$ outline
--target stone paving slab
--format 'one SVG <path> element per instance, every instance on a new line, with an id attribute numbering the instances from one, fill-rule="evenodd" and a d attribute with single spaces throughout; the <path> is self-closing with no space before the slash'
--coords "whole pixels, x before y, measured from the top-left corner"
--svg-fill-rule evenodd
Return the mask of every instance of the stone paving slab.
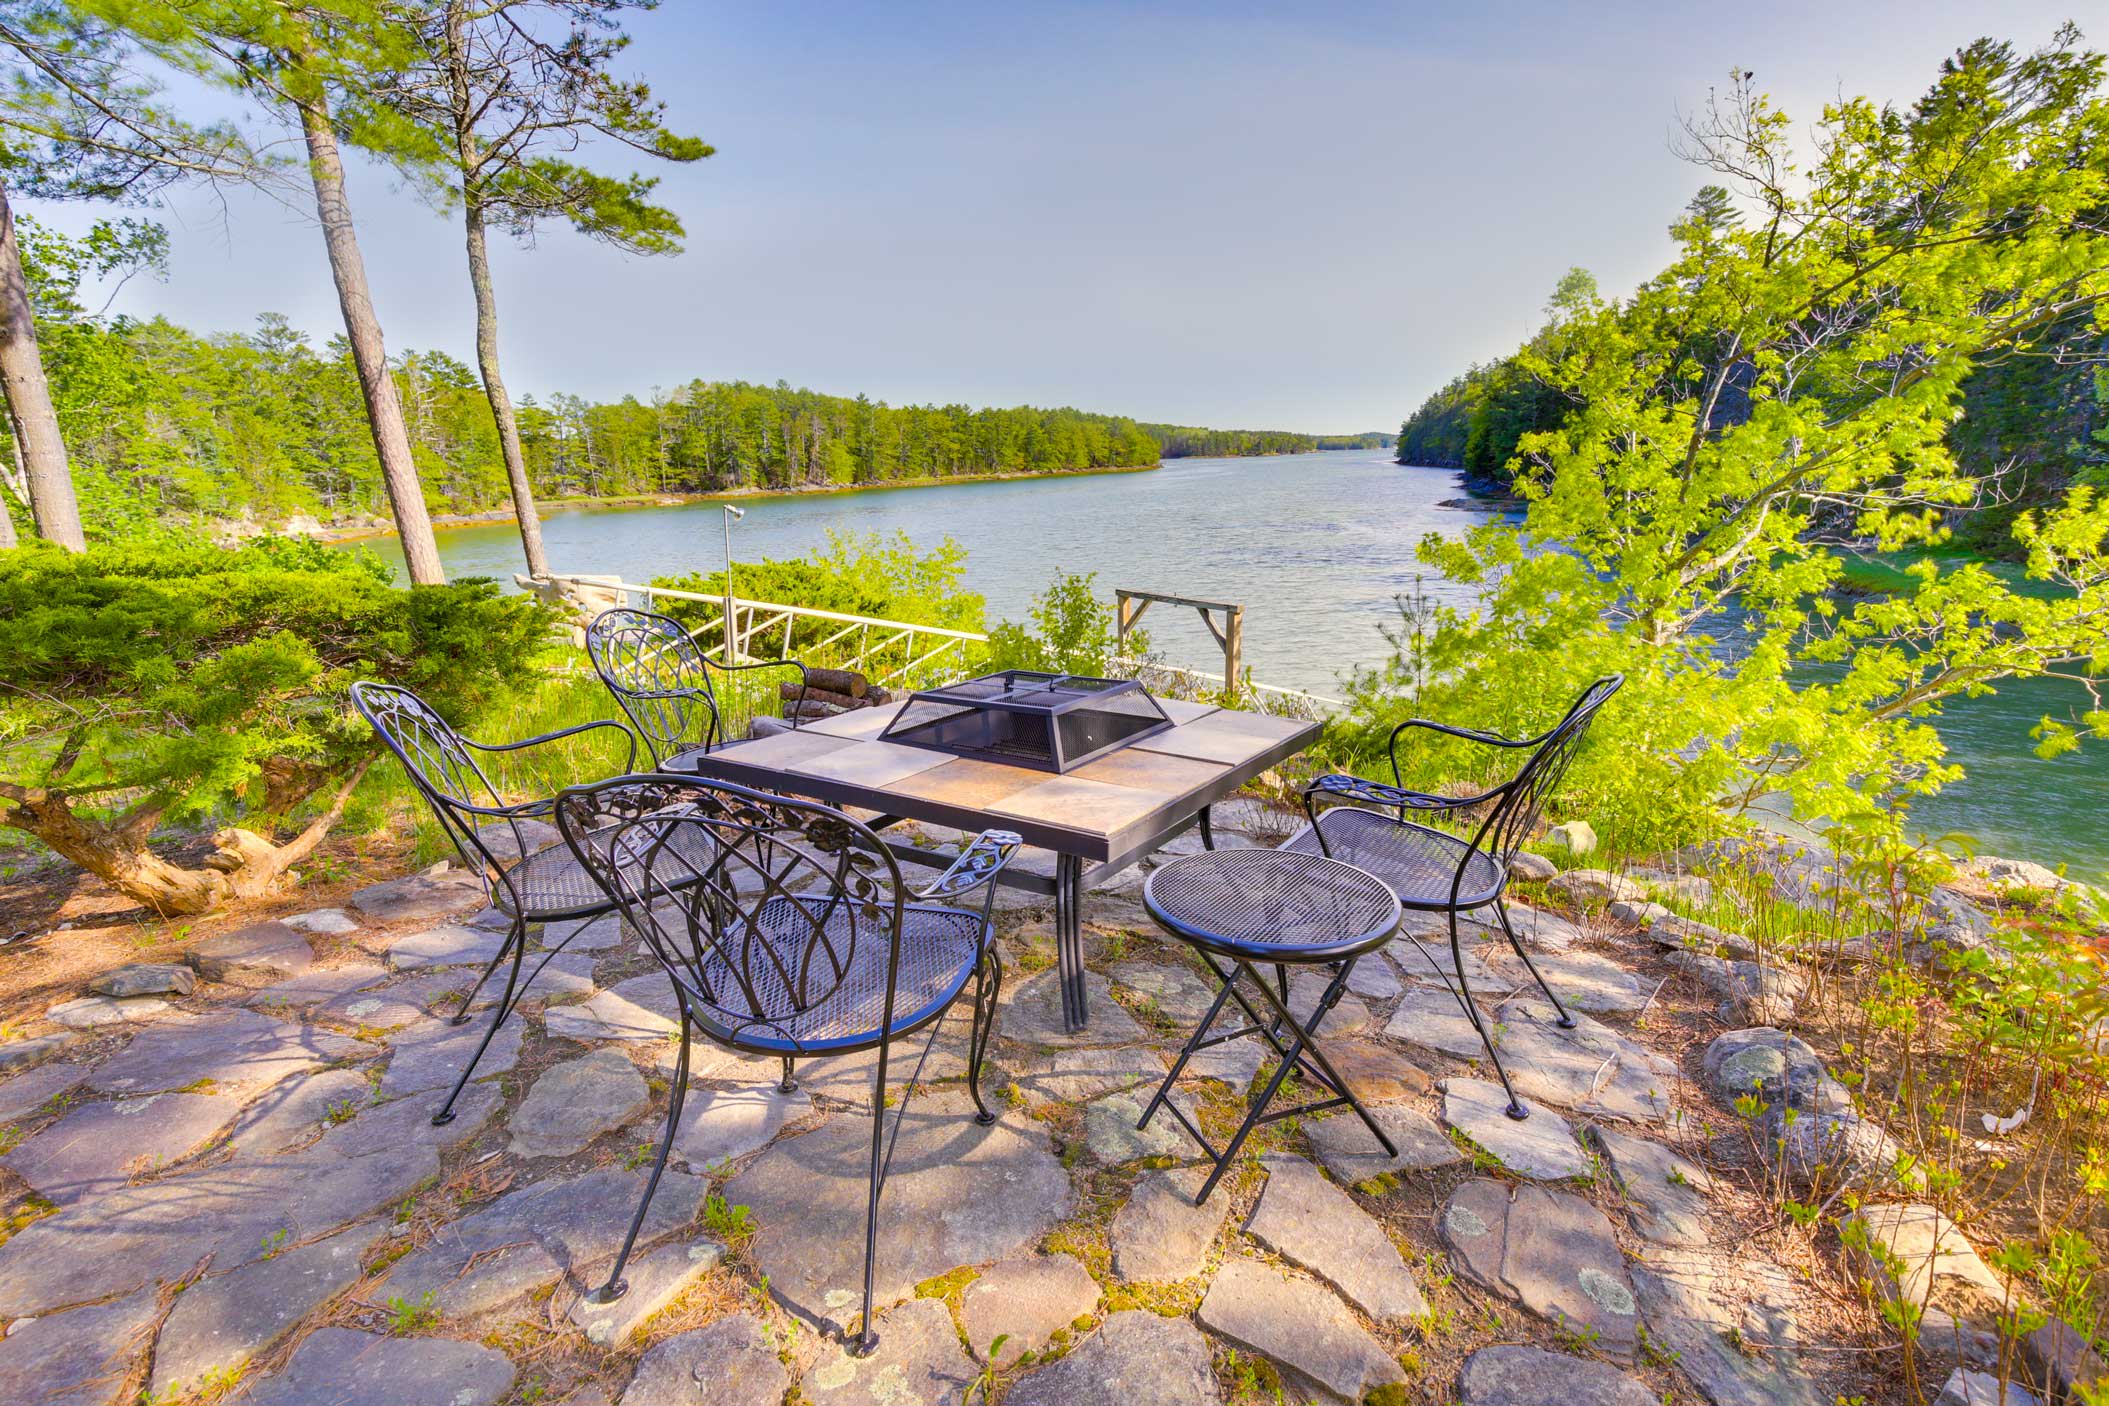
<path id="1" fill-rule="evenodd" d="M 305 934 L 280 922 L 270 921 L 251 925 L 205 939 L 189 949 L 185 958 L 206 980 L 255 987 L 302 974 L 313 965 L 314 952 Z"/>
<path id="2" fill-rule="evenodd" d="M 1756 1260 L 1722 1261 L 1710 1256 L 1664 1251 L 1631 1268 L 1632 1277 L 1652 1347 L 1673 1358 L 1677 1368 L 1716 1406 L 1831 1406 L 1832 1395 L 1817 1388 L 1800 1364 L 1799 1335 L 1791 1307 L 1795 1287 L 1784 1268 Z"/>
<path id="3" fill-rule="evenodd" d="M 1206 1174 L 1194 1169 L 1154 1170 L 1144 1175 L 1115 1216 L 1110 1231 L 1113 1271 L 1122 1280 L 1168 1282 L 1189 1279 L 1204 1272 L 1212 1245 L 1231 1212 L 1231 1197 L 1220 1190 L 1199 1207 L 1192 1204 Z"/>
<path id="4" fill-rule="evenodd" d="M 1442 1122 L 1460 1131 L 1514 1174 L 1538 1180 L 1582 1179 L 1590 1173 L 1589 1164 L 1566 1121 L 1550 1109 L 1521 1100 L 1530 1116 L 1520 1121 L 1508 1117 L 1508 1102 L 1499 1085 L 1485 1080 L 1454 1078 L 1440 1082 Z"/>
<path id="5" fill-rule="evenodd" d="M 1372 1106 L 1371 1113 L 1392 1139 L 1399 1155 L 1389 1156 L 1352 1110 L 1340 1110 L 1322 1118 L 1307 1119 L 1302 1126 L 1304 1134 L 1318 1158 L 1336 1178 L 1352 1187 L 1380 1176 L 1447 1166 L 1463 1160 L 1465 1156 L 1430 1117 L 1416 1109 L 1394 1104 Z"/>
<path id="6" fill-rule="evenodd" d="M 439 872 L 427 871 L 371 885 L 354 892 L 347 901 L 348 906 L 369 921 L 381 924 L 448 918 L 482 905 L 486 897 L 483 885 L 465 870 L 451 867 Z"/>
<path id="7" fill-rule="evenodd" d="M 634 1064 L 618 1050 L 601 1049 L 543 1070 L 509 1120 L 512 1154 L 523 1158 L 562 1157 L 577 1153 L 603 1133 L 625 1125 L 645 1112 L 650 1102 L 649 1090 Z"/>
<path id="8" fill-rule="evenodd" d="M 106 1062 L 89 1077 L 89 1087 L 102 1092 L 135 1095 L 185 1089 L 209 1080 L 215 1093 L 241 1092 L 263 1088 L 290 1076 L 343 1060 L 360 1058 L 377 1052 L 377 1047 L 350 1037 L 275 1019 L 257 1012 L 229 1008 L 212 1015 L 166 1024 L 142 1032 L 121 1052 Z"/>
<path id="9" fill-rule="evenodd" d="M 360 1280 L 362 1258 L 383 1233 L 380 1224 L 370 1222 L 306 1246 L 279 1252 L 232 1271 L 195 1282 L 178 1296 L 157 1340 L 150 1388 L 158 1397 L 167 1398 L 186 1385 L 194 1387 L 207 1375 L 238 1370 L 290 1330 L 313 1309 Z"/>
<path id="10" fill-rule="evenodd" d="M 1638 1321 L 1635 1293 L 1610 1223 L 1596 1207 L 1576 1196 L 1526 1184 L 1511 1189 L 1489 1179 L 1474 1179 L 1455 1189 L 1438 1220 L 1439 1230 L 1457 1265 L 1480 1286 L 1509 1298 L 1556 1327 L 1586 1335 L 1596 1350 L 1626 1362 L 1636 1354 Z"/>
<path id="11" fill-rule="evenodd" d="M 1195 1053 L 1182 1072 L 1182 1079 L 1205 1078 L 1217 1080 L 1241 1094 L 1250 1088 L 1264 1062 L 1272 1057 L 1272 1051 L 1258 1036 L 1247 1036 L 1208 1047 Z"/>
<path id="12" fill-rule="evenodd" d="M 961 1295 L 960 1318 L 969 1351 L 977 1360 L 993 1360 L 1007 1368 L 1028 1351 L 1037 1352 L 1047 1347 L 1055 1331 L 1069 1329 L 1076 1320 L 1095 1311 L 1101 1293 L 1098 1284 L 1076 1259 L 1061 1253 L 1004 1261 L 985 1270 Z M 1000 1336 L 1004 1340 L 1001 1349 L 991 1349 Z"/>
<path id="13" fill-rule="evenodd" d="M 1586 1130 L 1586 1137 L 1603 1151 L 1611 1180 L 1624 1197 L 1640 1235 L 1656 1244 L 1688 1248 L 1708 1243 L 1709 1206 L 1704 1193 L 1712 1186 L 1709 1173 L 1661 1144 L 1598 1124 Z"/>
<path id="14" fill-rule="evenodd" d="M 629 940 L 621 913 L 609 913 L 583 922 L 567 921 L 542 925 L 537 940 L 539 945 L 546 948 L 560 947 L 567 952 L 585 954 L 606 951 L 622 945 Z"/>
<path id="15" fill-rule="evenodd" d="M 768 1144 L 786 1124 L 805 1118 L 815 1110 L 811 1098 L 802 1087 L 786 1095 L 775 1082 L 730 1089 L 690 1087 L 672 1151 L 693 1170 L 707 1171 L 734 1161 Z"/>
<path id="16" fill-rule="evenodd" d="M 0 1160 L 39 1193 L 59 1206 L 72 1206 L 123 1187 L 133 1175 L 155 1172 L 204 1144 L 242 1110 L 241 1099 L 227 1095 L 174 1093 L 131 1099 L 89 1103 L 78 1106 Z"/>
<path id="17" fill-rule="evenodd" d="M 388 980 L 390 974 L 386 968 L 377 964 L 357 963 L 330 969 L 317 968 L 258 989 L 243 999 L 243 1004 L 253 1009 L 279 1013 L 307 1007 L 380 984 Z"/>
<path id="18" fill-rule="evenodd" d="M 303 932 L 326 935 L 341 935 L 359 930 L 359 923 L 348 911 L 340 907 L 326 907 L 287 916 L 279 920 L 287 926 Z"/>
<path id="19" fill-rule="evenodd" d="M 1429 1073 L 1396 1049 L 1369 1039 L 1351 1039 L 1342 1041 L 1322 1041 L 1323 1052 L 1347 1085 L 1365 1104 L 1396 1101 L 1427 1094 L 1433 1090 L 1433 1079 Z"/>
<path id="20" fill-rule="evenodd" d="M 1372 1025 L 1372 1017 L 1366 1003 L 1345 989 L 1319 1026 L 1320 1039 L 1335 1040 L 1361 1032 Z M 1333 978 L 1331 972 L 1305 968 L 1292 972 L 1289 995 L 1289 1008 L 1298 1022 L 1308 1027 L 1320 999 Z M 1271 1008 L 1260 1007 L 1264 1015 Z"/>
<path id="21" fill-rule="evenodd" d="M 913 1298 L 878 1316 L 879 1343 L 867 1357 L 852 1357 L 839 1343 L 828 1346 L 805 1374 L 800 1384 L 804 1398 L 814 1406 L 906 1406 L 910 1403 L 961 1402 L 978 1372 L 960 1347 L 951 1316 L 942 1301 Z"/>
<path id="22" fill-rule="evenodd" d="M 459 1027 L 437 1016 L 403 1028 L 390 1038 L 392 1053 L 380 1087 L 383 1097 L 394 1098 L 449 1088 L 475 1052 L 488 1026 L 489 1016 L 480 1016 Z M 522 1035 L 522 1021 L 516 1016 L 499 1028 L 476 1067 L 475 1079 L 481 1080 L 510 1071 L 518 1059 Z"/>
<path id="23" fill-rule="evenodd" d="M 147 1021 L 175 1013 L 176 1009 L 165 999 L 148 996 L 118 998 L 102 995 L 91 995 L 52 1005 L 45 1012 L 45 1019 L 75 1030 L 91 1030 Z"/>
<path id="24" fill-rule="evenodd" d="M 1030 1105 L 1085 1102 L 1102 1094 L 1144 1086 L 1152 1091 L 1163 1078 L 1167 1068 L 1152 1050 L 1134 1046 L 1117 1048 L 1095 1047 L 1054 1048 L 1015 1061 L 1012 1081 Z"/>
<path id="25" fill-rule="evenodd" d="M 1062 1012 L 1058 969 L 1050 968 L 1006 988 L 995 1026 L 1003 1038 L 1031 1045 L 1073 1046 L 1078 1045 L 1116 1045 L 1148 1042 L 1151 1034 L 1112 998 L 1110 983 L 1102 975 L 1086 971 L 1085 980 L 1091 1020 L 1084 1031 L 1066 1032 Z"/>
<path id="26" fill-rule="evenodd" d="M 491 962 L 506 945 L 506 933 L 457 924 L 444 924 L 432 928 L 399 936 L 388 945 L 387 958 L 392 969 L 402 971 L 439 967 L 468 966 L 481 967 Z M 502 975 L 494 974 L 494 980 L 503 980 Z"/>
<path id="27" fill-rule="evenodd" d="M 1379 1321 L 1417 1317 L 1427 1311 L 1426 1301 L 1397 1249 L 1380 1225 L 1347 1194 L 1327 1181 L 1317 1168 L 1297 1157 L 1266 1158 L 1267 1182 L 1245 1226 L 1245 1232 L 1269 1250 L 1320 1277 L 1369 1318 Z"/>
<path id="28" fill-rule="evenodd" d="M 397 1338 L 332 1327 L 318 1330 L 303 1342 L 283 1371 L 256 1383 L 242 1399 L 245 1406 L 330 1406 L 342 1402 L 387 1402 L 394 1406 L 492 1406 L 510 1392 L 515 1374 L 513 1364 L 501 1353 L 478 1345 L 439 1338 Z"/>
<path id="29" fill-rule="evenodd" d="M 671 981 L 663 972 L 652 972 L 626 979 L 576 1005 L 558 1006 L 543 1013 L 544 1031 L 553 1036 L 589 1042 L 619 1040 L 643 1042 L 664 1040 L 678 1032 L 678 1004 Z"/>
<path id="30" fill-rule="evenodd" d="M 0 1043 L 0 1071 L 23 1068 L 47 1057 L 80 1038 L 75 1031 L 64 1032 Z"/>
<path id="31" fill-rule="evenodd" d="M 1658 983 L 1644 979 L 1612 959 L 1592 951 L 1535 953 L 1533 960 L 1538 970 L 1569 1010 L 1599 1014 L 1636 1015 L 1647 1006 Z M 1503 954 L 1492 961 L 1513 988 L 1542 995 L 1524 965 L 1511 954 Z"/>
<path id="32" fill-rule="evenodd" d="M 1218 1406 L 1221 1400 L 1208 1340 L 1186 1319 L 1168 1319 L 1144 1310 L 1127 1310 L 1110 1315 L 1095 1334 L 1055 1362 L 1020 1376 L 1006 1398 L 1007 1406 Z"/>
<path id="33" fill-rule="evenodd" d="M 1352 1320 L 1338 1300 L 1315 1282 L 1287 1275 L 1250 1258 L 1227 1259 L 1211 1284 L 1196 1315 L 1201 1325 L 1245 1350 L 1261 1354 L 1345 1401 L 1358 1402 L 1374 1387 L 1405 1381 L 1403 1370 L 1382 1346 Z"/>
<path id="34" fill-rule="evenodd" d="M 591 1292 L 580 1294 L 567 1315 L 593 1345 L 620 1348 L 636 1330 L 722 1261 L 725 1247 L 713 1240 L 701 1238 L 687 1243 L 672 1241 L 632 1257 L 625 1268 L 626 1292 L 612 1303 L 596 1303 Z"/>
<path id="35" fill-rule="evenodd" d="M 1178 964 L 1133 961 L 1114 964 L 1107 971 L 1115 986 L 1153 1003 L 1158 1011 L 1185 1029 L 1191 1030 L 1206 1013 L 1216 995 L 1216 984 L 1193 968 Z"/>
<path id="36" fill-rule="evenodd" d="M 1398 997 L 1406 986 L 1398 968 L 1381 949 L 1359 958 L 1349 975 L 1348 990 L 1359 996 L 1381 1001 Z"/>
<path id="37" fill-rule="evenodd" d="M 1659 1406 L 1659 1398 L 1640 1382 L 1602 1362 L 1522 1345 L 1500 1345 L 1479 1350 L 1468 1359 L 1458 1381 L 1463 1406 L 1546 1406 L 1557 1401 L 1562 1406 Z"/>
<path id="38" fill-rule="evenodd" d="M 1015 1254 L 1070 1214 L 1074 1198 L 1069 1178 L 1040 1126 L 1012 1113 L 987 1128 L 974 1123 L 969 1100 L 952 1094 L 930 1094 L 908 1104 L 895 1144 L 879 1222 L 877 1292 L 880 1303 L 899 1298 L 919 1282 L 962 1265 L 987 1263 Z M 746 1165 L 725 1187 L 727 1200 L 748 1206 L 759 1229 L 747 1255 L 780 1299 L 811 1322 L 840 1326 L 859 1312 L 872 1127 L 860 1118 L 836 1117 L 813 1131 L 780 1139 Z"/>
<path id="39" fill-rule="evenodd" d="M 751 1314 L 737 1312 L 703 1327 L 665 1340 L 646 1354 L 621 1399 L 621 1406 L 779 1406 L 791 1385 L 790 1375 L 781 1361 L 766 1324 Z"/>
<path id="40" fill-rule="evenodd" d="M 1502 1005 L 1497 1016 L 1501 1029 L 1496 1041 L 1511 1082 L 1520 1095 L 1581 1112 L 1638 1122 L 1659 1122 L 1667 1119 L 1679 1074 L 1673 1062 L 1585 1014 L 1573 1013 L 1574 1028 L 1561 1028 L 1554 1008 L 1541 1000 L 1519 998 Z"/>
<path id="41" fill-rule="evenodd" d="M 1484 1059 L 1485 1051 L 1481 1037 L 1466 1016 L 1451 992 L 1439 985 L 1415 985 L 1407 989 L 1382 1032 L 1388 1038 L 1464 1059 Z"/>
<path id="42" fill-rule="evenodd" d="M 144 1347 L 147 1332 L 159 1311 L 155 1294 L 142 1292 L 105 1304 L 13 1324 L 7 1336 L 0 1340 L 0 1401 L 41 1406 L 116 1406 L 118 1382 L 131 1359 Z"/>
<path id="43" fill-rule="evenodd" d="M 1155 1094 L 1155 1087 L 1141 1086 L 1104 1096 L 1084 1107 L 1086 1146 L 1093 1160 L 1103 1165 L 1116 1165 L 1154 1157 L 1191 1158 L 1203 1155 L 1199 1147 L 1167 1107 L 1160 1107 L 1145 1128 L 1136 1127 Z M 1166 1101 L 1199 1125 L 1198 1109 L 1184 1089 L 1175 1089 Z"/>
<path id="44" fill-rule="evenodd" d="M 0 1083 L 0 1124 L 12 1123 L 43 1110 L 54 1099 L 79 1085 L 89 1072 L 85 1065 L 49 1061 Z"/>

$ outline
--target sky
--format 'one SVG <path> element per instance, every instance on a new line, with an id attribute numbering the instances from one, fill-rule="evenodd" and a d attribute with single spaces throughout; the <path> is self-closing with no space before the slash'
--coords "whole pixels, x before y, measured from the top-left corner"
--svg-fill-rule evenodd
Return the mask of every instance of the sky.
<path id="1" fill-rule="evenodd" d="M 1466 365 L 1502 355 L 1531 333 L 1561 272 L 1583 265 L 1612 293 L 1628 290 L 1667 261 L 1667 226 L 1702 179 L 1671 150 L 1676 123 L 1740 66 L 1805 126 L 1839 93 L 1910 102 L 1955 47 L 1986 33 L 2032 47 L 2080 10 L 2075 0 L 1967 3 L 1579 4 L 986 4 L 666 3 L 632 20 L 628 63 L 668 105 L 669 126 L 710 140 L 718 154 L 692 167 L 663 169 L 659 196 L 687 225 L 687 251 L 674 259 L 624 256 L 561 228 L 493 250 L 506 374 L 515 393 L 644 397 L 695 378 L 777 381 L 897 403 L 1056 404 L 1179 424 L 1339 433 L 1388 429 Z M 199 331 L 244 331 L 271 310 L 321 340 L 342 327 L 315 223 L 262 195 L 176 192 L 158 215 L 172 231 L 169 277 L 119 289 L 112 311 L 164 315 Z M 458 228 L 373 165 L 353 166 L 352 205 L 390 350 L 440 349 L 473 364 L 473 316 Z M 92 211 L 27 205 L 62 228 L 80 228 Z M 604 169 L 635 168 L 611 151 Z"/>

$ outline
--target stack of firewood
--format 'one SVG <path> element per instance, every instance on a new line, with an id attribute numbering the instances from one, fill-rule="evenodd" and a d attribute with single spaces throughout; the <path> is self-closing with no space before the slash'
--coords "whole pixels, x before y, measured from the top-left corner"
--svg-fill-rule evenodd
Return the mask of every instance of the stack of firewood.
<path id="1" fill-rule="evenodd" d="M 856 709 L 878 706 L 892 702 L 894 697 L 889 690 L 872 684 L 864 674 L 854 670 L 808 667 L 804 687 L 794 681 L 779 685 L 786 718 L 802 721 L 825 717 Z"/>

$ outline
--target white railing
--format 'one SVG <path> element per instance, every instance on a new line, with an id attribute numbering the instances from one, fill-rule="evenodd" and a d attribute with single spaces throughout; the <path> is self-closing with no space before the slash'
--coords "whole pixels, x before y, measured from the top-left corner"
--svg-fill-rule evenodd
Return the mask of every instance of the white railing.
<path id="1" fill-rule="evenodd" d="M 766 657 L 773 642 L 777 657 L 788 656 L 799 623 L 812 622 L 837 628 L 797 651 L 809 656 L 840 648 L 849 652 L 829 660 L 836 667 L 861 670 L 882 686 L 919 675 L 950 659 L 965 664 L 969 646 L 987 644 L 985 633 L 831 611 L 804 606 L 754 600 L 732 597 L 734 657 Z M 707 645 L 715 638 L 721 647 L 726 630 L 724 596 L 628 582 L 612 576 L 553 574 L 546 581 L 605 596 L 609 604 L 650 606 L 660 599 L 690 601 L 714 608 L 690 633 Z M 1248 678 L 1243 684 L 1267 710 L 1317 717 L 1345 710 L 1345 701 L 1296 689 L 1255 682 Z M 1139 677 L 1149 675 L 1192 692 L 1218 694 L 1225 688 L 1224 675 L 1138 658 L 1117 661 Z"/>

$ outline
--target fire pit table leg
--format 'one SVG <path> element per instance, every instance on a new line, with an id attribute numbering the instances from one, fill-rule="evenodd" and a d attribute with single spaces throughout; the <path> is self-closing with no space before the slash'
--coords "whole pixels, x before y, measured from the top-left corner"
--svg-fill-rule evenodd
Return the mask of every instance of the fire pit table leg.
<path id="1" fill-rule="evenodd" d="M 1082 860 L 1074 856 L 1058 855 L 1056 869 L 1055 933 L 1065 1027 L 1071 1034 L 1085 1029 L 1088 1019 L 1081 928 Z"/>

